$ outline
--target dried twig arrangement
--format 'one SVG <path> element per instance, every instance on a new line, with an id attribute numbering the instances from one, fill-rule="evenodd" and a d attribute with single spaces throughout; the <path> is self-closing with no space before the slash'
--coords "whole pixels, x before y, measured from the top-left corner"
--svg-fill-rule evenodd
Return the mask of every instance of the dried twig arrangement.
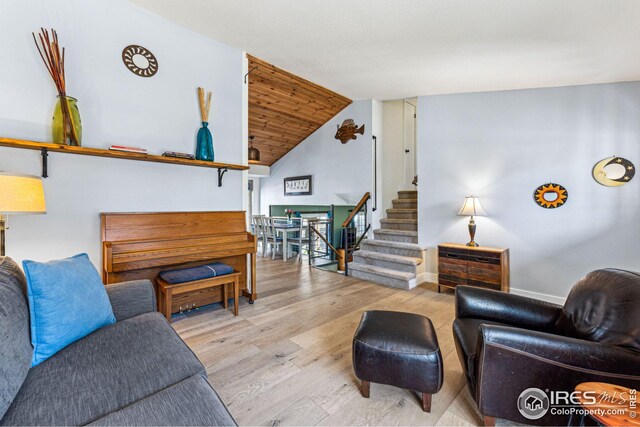
<path id="1" fill-rule="evenodd" d="M 65 140 L 69 140 L 71 145 L 79 145 L 78 137 L 71 118 L 70 109 L 66 95 L 66 87 L 64 61 L 65 59 L 65 48 L 60 49 L 57 33 L 53 28 L 51 31 L 51 37 L 48 30 L 42 28 L 36 39 L 36 34 L 32 33 L 35 44 L 47 70 L 52 78 L 56 87 L 60 97 L 64 123 L 64 128 Z"/>
<path id="2" fill-rule="evenodd" d="M 207 92 L 206 103 L 205 100 L 205 92 L 202 87 L 198 87 L 199 105 L 200 105 L 201 119 L 202 122 L 208 122 L 209 113 L 211 105 L 212 92 Z"/>

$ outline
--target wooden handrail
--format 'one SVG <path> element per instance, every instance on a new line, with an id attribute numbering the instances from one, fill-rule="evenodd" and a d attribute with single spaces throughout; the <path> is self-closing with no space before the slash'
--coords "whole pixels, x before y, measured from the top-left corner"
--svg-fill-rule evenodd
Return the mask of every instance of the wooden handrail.
<path id="1" fill-rule="evenodd" d="M 369 192 L 366 192 L 362 198 L 356 206 L 352 211 L 348 218 L 342 223 L 342 227 L 347 227 L 350 222 L 352 221 L 355 216 L 362 208 L 366 202 L 370 199 L 371 195 Z"/>
<path id="2" fill-rule="evenodd" d="M 336 256 L 340 259 L 343 257 L 341 255 L 327 240 L 314 226 L 310 225 L 309 224 L 309 228 L 317 234 L 329 248 L 333 251 Z"/>

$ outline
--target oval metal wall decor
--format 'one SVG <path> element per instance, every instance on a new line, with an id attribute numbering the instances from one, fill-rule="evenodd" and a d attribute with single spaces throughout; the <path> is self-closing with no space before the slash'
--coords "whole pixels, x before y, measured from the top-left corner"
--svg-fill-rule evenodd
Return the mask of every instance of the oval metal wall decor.
<path id="1" fill-rule="evenodd" d="M 632 162 L 624 158 L 615 156 L 603 159 L 594 165 L 592 172 L 593 177 L 599 184 L 610 187 L 614 187 L 623 185 L 631 180 L 635 174 L 635 168 Z"/>
<path id="2" fill-rule="evenodd" d="M 534 201 L 540 206 L 547 209 L 553 209 L 562 206 L 567 201 L 568 193 L 564 187 L 558 184 L 552 183 L 548 183 L 540 186 L 534 191 Z"/>
<path id="3" fill-rule="evenodd" d="M 133 73 L 141 77 L 151 77 L 157 73 L 158 69 L 158 62 L 155 56 L 150 51 L 143 47 L 138 45 L 128 45 L 122 52 L 122 59 L 127 68 Z M 137 55 L 140 57 L 136 59 Z"/>

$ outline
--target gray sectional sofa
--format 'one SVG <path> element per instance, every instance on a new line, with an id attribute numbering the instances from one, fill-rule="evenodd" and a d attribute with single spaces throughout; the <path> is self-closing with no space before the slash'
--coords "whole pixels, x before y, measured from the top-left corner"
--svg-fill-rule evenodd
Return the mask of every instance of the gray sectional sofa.
<path id="1" fill-rule="evenodd" d="M 8 257 L 0 257 L 0 425 L 236 425 L 234 420 L 209 383 L 203 365 L 170 326 L 162 315 L 156 312 L 155 296 L 152 284 L 148 281 L 135 281 L 106 286 L 117 322 L 98 330 L 65 348 L 43 363 L 31 368 L 32 347 L 30 341 L 29 311 L 26 295 L 26 280 L 18 265 Z"/>

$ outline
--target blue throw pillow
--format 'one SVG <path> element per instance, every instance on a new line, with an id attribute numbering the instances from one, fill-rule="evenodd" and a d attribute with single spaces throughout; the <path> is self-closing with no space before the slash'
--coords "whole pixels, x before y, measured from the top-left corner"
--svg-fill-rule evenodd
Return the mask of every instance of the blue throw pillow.
<path id="1" fill-rule="evenodd" d="M 31 330 L 31 341 L 34 348 L 31 366 L 36 366 L 73 342 L 104 326 L 115 323 L 115 319 L 107 293 L 98 273 L 86 254 L 80 254 L 70 258 L 43 263 L 26 260 L 22 262 L 27 280 Z"/>

